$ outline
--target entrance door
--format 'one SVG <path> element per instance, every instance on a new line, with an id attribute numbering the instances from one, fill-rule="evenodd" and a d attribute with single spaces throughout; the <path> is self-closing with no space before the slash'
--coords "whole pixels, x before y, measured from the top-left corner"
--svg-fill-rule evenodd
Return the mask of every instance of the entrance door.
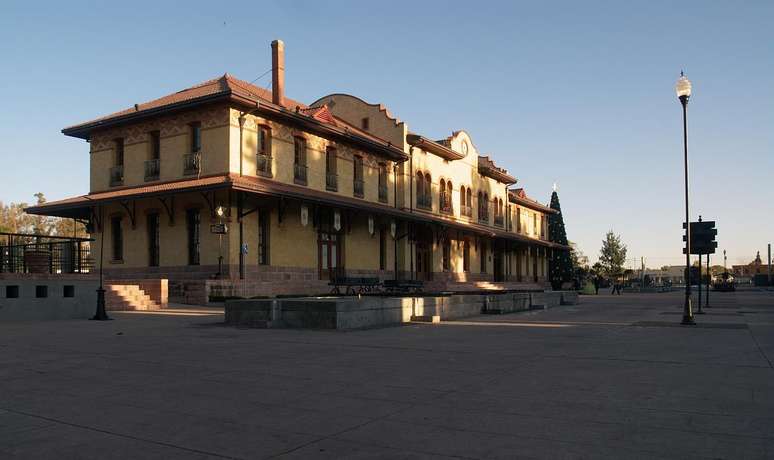
<path id="1" fill-rule="evenodd" d="M 493 252 L 493 266 L 494 282 L 500 282 L 504 281 L 503 266 L 503 249 L 499 245 L 495 245 Z"/>
<path id="2" fill-rule="evenodd" d="M 432 261 L 433 257 L 432 248 L 433 243 L 432 238 L 432 231 L 426 230 L 418 230 L 417 232 L 415 244 L 416 261 L 416 277 L 418 280 L 429 281 L 432 279 Z"/>
<path id="3" fill-rule="evenodd" d="M 341 262 L 341 235 L 337 233 L 324 231 L 318 232 L 318 264 L 320 279 L 330 279 L 332 275 L 342 271 Z"/>
<path id="4" fill-rule="evenodd" d="M 536 284 L 538 281 L 538 252 L 536 249 L 533 256 L 532 257 L 532 267 L 533 279 Z"/>

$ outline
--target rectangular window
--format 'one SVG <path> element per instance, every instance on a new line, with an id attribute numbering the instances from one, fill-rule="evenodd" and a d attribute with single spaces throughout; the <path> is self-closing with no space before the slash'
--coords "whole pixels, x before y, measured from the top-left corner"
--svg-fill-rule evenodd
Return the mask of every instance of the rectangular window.
<path id="1" fill-rule="evenodd" d="M 160 266 L 159 265 L 160 233 L 159 214 L 155 213 L 147 214 L 147 226 L 149 266 L 154 267 Z"/>
<path id="2" fill-rule="evenodd" d="M 306 139 L 297 136 L 294 140 L 294 181 L 299 184 L 306 185 L 307 181 L 306 145 Z"/>
<path id="3" fill-rule="evenodd" d="M 363 167 L 363 157 L 358 155 L 354 156 L 354 173 L 353 171 L 354 183 L 353 185 L 354 189 L 354 195 L 358 197 L 364 197 L 364 183 L 363 178 L 364 174 Z"/>
<path id="4" fill-rule="evenodd" d="M 444 271 L 450 271 L 451 267 L 451 242 L 448 238 L 443 241 L 442 246 L 442 267 Z"/>
<path id="5" fill-rule="evenodd" d="M 378 198 L 380 202 L 386 203 L 388 199 L 388 191 L 387 184 L 388 174 L 387 165 L 384 163 L 379 163 L 378 189 Z"/>
<path id="6" fill-rule="evenodd" d="M 187 242 L 188 252 L 188 265 L 199 265 L 200 261 L 200 213 L 199 209 L 187 209 L 186 214 Z"/>
<path id="7" fill-rule="evenodd" d="M 486 273 L 487 271 L 487 246 L 486 242 L 482 240 L 480 244 L 480 272 L 482 273 Z"/>
<path id="8" fill-rule="evenodd" d="M 328 147 L 326 151 L 326 189 L 330 191 L 337 191 L 337 150 L 332 147 Z"/>
<path id="9" fill-rule="evenodd" d="M 47 298 L 48 296 L 48 286 L 44 285 L 36 285 L 36 298 Z"/>
<path id="10" fill-rule="evenodd" d="M 5 290 L 5 297 L 8 298 L 19 298 L 19 286 L 17 285 L 6 285 Z"/>
<path id="11" fill-rule="evenodd" d="M 468 239 L 463 240 L 463 269 L 466 273 L 470 271 L 470 243 Z"/>
<path id="12" fill-rule="evenodd" d="M 522 229 L 521 220 L 521 212 L 520 208 L 516 208 L 516 221 L 517 233 L 521 233 Z"/>
<path id="13" fill-rule="evenodd" d="M 365 117 L 361 119 L 361 128 L 364 130 L 369 130 L 370 121 L 368 117 Z"/>
<path id="14" fill-rule="evenodd" d="M 257 173 L 261 175 L 271 176 L 272 174 L 271 136 L 271 129 L 267 126 L 258 125 L 258 135 L 256 149 L 256 165 Z"/>
<path id="15" fill-rule="evenodd" d="M 537 236 L 538 232 L 537 218 L 537 214 L 535 213 L 532 214 L 533 219 L 532 226 L 533 231 L 532 234 L 536 236 Z"/>
<path id="16" fill-rule="evenodd" d="M 380 270 L 385 270 L 386 268 L 387 239 L 386 234 L 387 233 L 385 228 L 380 228 L 379 233 L 379 266 Z"/>
<path id="17" fill-rule="evenodd" d="M 258 265 L 269 265 L 269 239 L 270 217 L 270 212 L 266 210 L 258 210 L 258 228 L 259 232 L 258 239 Z"/>
<path id="18" fill-rule="evenodd" d="M 150 131 L 150 160 L 158 160 L 160 157 L 160 131 Z"/>
<path id="19" fill-rule="evenodd" d="M 123 261 L 123 242 L 122 223 L 122 219 L 119 215 L 111 218 L 111 224 L 112 258 L 113 261 Z"/>
<path id="20" fill-rule="evenodd" d="M 269 127 L 261 125 L 258 128 L 258 134 L 257 153 L 260 154 L 270 156 L 271 154 L 271 132 Z"/>
<path id="21" fill-rule="evenodd" d="M 201 139 L 201 126 L 200 122 L 195 122 L 190 124 L 191 130 L 191 152 L 199 152 L 202 146 Z"/>
<path id="22" fill-rule="evenodd" d="M 115 166 L 124 166 L 124 138 L 118 138 L 114 140 L 115 144 Z"/>
<path id="23" fill-rule="evenodd" d="M 75 297 L 75 286 L 73 285 L 64 285 L 63 288 L 63 297 L 67 298 L 71 298 Z"/>

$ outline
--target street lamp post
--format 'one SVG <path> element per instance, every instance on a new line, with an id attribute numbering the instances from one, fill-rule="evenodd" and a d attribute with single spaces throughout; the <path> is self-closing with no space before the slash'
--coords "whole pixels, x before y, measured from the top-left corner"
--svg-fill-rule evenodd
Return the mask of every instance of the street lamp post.
<path id="1" fill-rule="evenodd" d="M 219 247 L 218 266 L 218 270 L 217 277 L 219 280 L 222 276 L 222 265 L 223 261 L 222 250 L 222 243 L 223 233 L 220 231 L 218 235 L 219 239 Z M 221 206 L 216 207 L 216 213 L 219 219 L 221 226 L 223 222 L 223 218 L 225 214 L 225 209 Z"/>
<path id="2" fill-rule="evenodd" d="M 684 309 L 683 318 L 681 324 L 686 325 L 695 325 L 693 317 L 691 302 L 690 267 L 690 259 L 691 239 L 690 228 L 689 205 L 688 157 L 687 136 L 687 105 L 691 92 L 691 83 L 681 71 L 681 75 L 676 84 L 676 93 L 681 103 L 683 111 L 684 153 L 684 170 L 685 206 L 686 256 L 686 279 Z"/>

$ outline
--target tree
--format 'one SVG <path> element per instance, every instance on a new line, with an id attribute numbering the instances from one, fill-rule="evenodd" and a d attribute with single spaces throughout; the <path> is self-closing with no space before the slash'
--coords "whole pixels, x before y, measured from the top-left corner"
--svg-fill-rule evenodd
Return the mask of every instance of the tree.
<path id="1" fill-rule="evenodd" d="M 562 250 L 554 249 L 551 253 L 549 264 L 549 279 L 554 290 L 560 290 L 564 283 L 572 281 L 573 277 L 573 267 L 570 250 Z M 557 192 L 554 190 L 551 197 L 550 207 L 558 212 L 549 215 L 549 238 L 552 242 L 567 246 L 568 244 L 565 227 Z"/>
<path id="2" fill-rule="evenodd" d="M 7 205 L 0 201 L 0 232 L 19 233 L 33 233 L 45 235 L 49 235 L 87 237 L 85 226 L 80 222 L 76 222 L 71 219 L 26 214 L 23 210 L 29 205 L 26 203 L 11 203 Z M 41 193 L 35 194 L 37 204 L 40 205 L 46 202 L 45 196 Z"/>
<path id="3" fill-rule="evenodd" d="M 611 229 L 603 240 L 600 252 L 599 263 L 601 264 L 603 273 L 608 276 L 620 276 L 623 271 L 623 266 L 626 260 L 627 248 L 621 241 L 620 235 L 615 235 Z"/>

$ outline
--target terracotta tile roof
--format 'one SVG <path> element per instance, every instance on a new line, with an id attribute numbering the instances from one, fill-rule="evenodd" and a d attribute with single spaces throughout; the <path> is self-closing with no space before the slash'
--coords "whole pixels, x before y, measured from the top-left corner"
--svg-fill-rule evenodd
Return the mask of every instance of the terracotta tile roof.
<path id="1" fill-rule="evenodd" d="M 498 167 L 488 156 L 478 156 L 478 166 L 479 172 L 498 181 L 508 184 L 514 184 L 517 182 L 516 178 L 512 176 L 503 168 Z"/>
<path id="2" fill-rule="evenodd" d="M 241 80 L 227 73 L 222 76 L 206 81 L 182 90 L 111 114 L 65 128 L 63 131 L 73 130 L 97 123 L 103 123 L 123 117 L 141 113 L 179 103 L 191 101 L 202 98 L 220 95 L 236 94 L 249 98 L 271 103 L 272 99 L 271 91 Z M 307 108 L 305 104 L 289 98 L 285 98 L 284 107 L 294 111 L 296 107 Z"/>
<path id="3" fill-rule="evenodd" d="M 551 213 L 556 213 L 557 211 L 552 208 L 541 203 L 536 200 L 531 198 L 526 195 L 524 188 L 518 188 L 509 190 L 509 201 L 512 202 L 524 205 L 524 206 L 541 211 Z"/>
<path id="4" fill-rule="evenodd" d="M 87 194 L 56 201 L 52 201 L 25 209 L 29 214 L 42 214 L 60 208 L 70 208 L 80 206 L 89 206 L 96 202 L 135 198 L 143 196 L 171 192 L 179 192 L 188 190 L 219 186 L 228 184 L 230 180 L 229 175 L 217 175 L 193 179 L 187 179 L 172 181 L 150 185 L 143 185 Z"/>

